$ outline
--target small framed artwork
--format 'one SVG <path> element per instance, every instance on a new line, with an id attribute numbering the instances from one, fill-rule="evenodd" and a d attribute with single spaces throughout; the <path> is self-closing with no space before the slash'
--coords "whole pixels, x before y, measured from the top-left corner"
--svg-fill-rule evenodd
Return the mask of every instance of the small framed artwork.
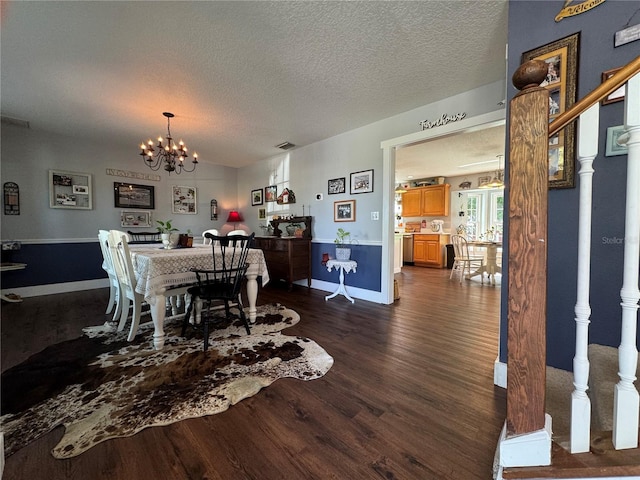
<path id="1" fill-rule="evenodd" d="M 619 138 L 625 131 L 623 124 L 618 126 L 608 127 L 607 130 L 607 134 L 605 156 L 613 156 L 624 155 L 628 153 L 628 149 L 625 144 L 621 145 L 617 142 Z"/>
<path id="2" fill-rule="evenodd" d="M 346 180 L 345 176 L 340 178 L 332 179 L 328 180 L 328 195 L 336 194 L 340 194 L 345 193 L 346 189 Z"/>
<path id="3" fill-rule="evenodd" d="M 623 85 L 610 94 L 601 101 L 601 105 L 605 105 L 621 101 L 625 98 L 625 86 Z M 603 83 L 619 71 L 622 67 L 617 68 L 605 71 L 602 74 L 602 83 Z"/>
<path id="4" fill-rule="evenodd" d="M 482 188 L 487 186 L 491 181 L 491 177 L 489 176 L 482 176 L 478 177 L 478 188 Z"/>
<path id="5" fill-rule="evenodd" d="M 338 201 L 334 202 L 334 222 L 354 222 L 356 219 L 355 200 L 346 200 L 344 201 Z"/>
<path id="6" fill-rule="evenodd" d="M 262 205 L 263 203 L 263 190 L 261 189 L 251 190 L 251 205 L 253 206 Z"/>
<path id="7" fill-rule="evenodd" d="M 83 209 L 92 209 L 91 181 L 93 177 L 89 174 L 49 170 L 49 177 L 50 203 L 50 208 Z"/>
<path id="8" fill-rule="evenodd" d="M 137 211 L 121 211 L 121 227 L 151 227 L 151 212 Z"/>
<path id="9" fill-rule="evenodd" d="M 576 100 L 576 81 L 578 73 L 577 67 L 580 33 L 577 33 L 523 53 L 522 58 L 522 63 L 529 60 L 543 60 L 547 65 L 547 76 L 540 86 L 546 88 L 549 92 L 549 120 L 553 121 L 557 116 L 572 106 Z M 575 121 L 563 129 L 563 133 L 550 141 L 549 162 L 549 175 L 548 182 L 549 188 L 575 188 L 574 168 L 575 164 Z"/>
<path id="10" fill-rule="evenodd" d="M 262 220 L 265 219 L 266 219 L 266 209 L 264 208 L 260 208 L 259 211 L 258 218 Z"/>
<path id="11" fill-rule="evenodd" d="M 116 208 L 155 209 L 155 205 L 154 186 L 140 185 L 125 183 L 114 182 L 114 203 Z"/>
<path id="12" fill-rule="evenodd" d="M 273 185 L 274 186 L 268 186 L 264 188 L 264 201 L 267 202 L 275 202 L 277 198 L 277 186 Z"/>
<path id="13" fill-rule="evenodd" d="M 363 171 L 351 173 L 350 176 L 350 194 L 368 193 L 373 192 L 373 169 Z"/>
<path id="14" fill-rule="evenodd" d="M 196 189 L 195 187 L 181 186 L 172 186 L 172 213 L 177 214 L 197 214 L 197 204 Z"/>

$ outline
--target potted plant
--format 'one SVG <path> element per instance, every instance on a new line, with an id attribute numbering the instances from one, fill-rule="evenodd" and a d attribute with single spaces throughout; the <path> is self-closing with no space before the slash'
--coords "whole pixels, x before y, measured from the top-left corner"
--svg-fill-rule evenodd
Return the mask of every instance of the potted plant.
<path id="1" fill-rule="evenodd" d="M 337 233 L 336 239 L 333 241 L 336 245 L 336 259 L 344 261 L 350 259 L 351 248 L 346 245 L 351 244 L 350 237 L 350 232 L 346 232 L 343 228 L 338 228 Z"/>
<path id="2" fill-rule="evenodd" d="M 179 239 L 179 235 L 176 233 L 179 229 L 172 227 L 171 220 L 163 221 L 157 220 L 157 229 L 161 236 L 165 249 L 169 249 L 174 248 L 177 246 Z"/>

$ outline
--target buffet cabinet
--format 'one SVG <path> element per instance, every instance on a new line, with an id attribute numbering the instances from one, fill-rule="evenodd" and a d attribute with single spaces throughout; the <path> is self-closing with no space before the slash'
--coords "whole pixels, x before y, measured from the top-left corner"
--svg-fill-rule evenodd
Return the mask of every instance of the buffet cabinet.
<path id="1" fill-rule="evenodd" d="M 431 186 L 421 187 L 410 189 L 402 195 L 402 217 L 408 217 L 431 216 L 448 216 L 450 208 L 450 184 L 440 184 Z"/>
<path id="2" fill-rule="evenodd" d="M 285 237 L 270 237 L 255 237 L 254 242 L 254 247 L 263 250 L 269 274 L 271 281 L 281 280 L 287 282 L 290 291 L 295 280 L 307 279 L 308 288 L 311 286 L 311 238 Z"/>
<path id="3" fill-rule="evenodd" d="M 445 234 L 415 234 L 413 237 L 414 252 L 413 253 L 413 260 L 415 265 L 439 268 L 443 268 L 445 264 L 445 257 L 446 245 L 449 240 L 449 235 Z"/>

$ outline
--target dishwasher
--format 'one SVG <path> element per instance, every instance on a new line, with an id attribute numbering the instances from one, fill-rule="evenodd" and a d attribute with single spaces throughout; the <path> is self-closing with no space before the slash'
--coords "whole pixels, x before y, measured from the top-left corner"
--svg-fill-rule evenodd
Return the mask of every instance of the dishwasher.
<path id="1" fill-rule="evenodd" d="M 413 235 L 405 234 L 403 237 L 403 264 L 414 265 L 413 252 Z"/>

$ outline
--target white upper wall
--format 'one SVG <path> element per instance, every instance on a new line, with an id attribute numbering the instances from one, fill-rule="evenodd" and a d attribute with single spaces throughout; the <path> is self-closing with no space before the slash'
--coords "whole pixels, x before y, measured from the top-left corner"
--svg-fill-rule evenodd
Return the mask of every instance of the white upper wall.
<path id="1" fill-rule="evenodd" d="M 316 241 L 333 242 L 337 226 L 333 221 L 333 201 L 349 199 L 356 199 L 356 222 L 347 224 L 352 237 L 362 244 L 370 243 L 377 244 L 382 243 L 382 221 L 371 221 L 371 212 L 382 212 L 382 151 L 379 145 L 382 141 L 420 131 L 419 121 L 435 120 L 444 114 L 466 113 L 468 118 L 502 109 L 497 104 L 505 98 L 505 81 L 497 82 L 361 127 L 313 144 L 289 151 L 291 158 L 290 188 L 295 192 L 297 203 L 290 205 L 290 214 L 302 216 L 302 206 L 305 205 L 305 214 L 314 216 L 312 235 Z M 268 186 L 269 174 L 273 166 L 269 158 L 257 165 L 240 169 L 238 176 L 238 202 L 247 225 L 260 235 L 258 212 L 259 206 L 252 207 L 250 201 L 250 191 Z M 349 177 L 351 172 L 374 169 L 374 193 L 349 195 Z M 347 183 L 346 194 L 327 195 L 327 180 L 345 176 Z M 323 193 L 323 200 L 316 201 L 317 193 Z"/>

